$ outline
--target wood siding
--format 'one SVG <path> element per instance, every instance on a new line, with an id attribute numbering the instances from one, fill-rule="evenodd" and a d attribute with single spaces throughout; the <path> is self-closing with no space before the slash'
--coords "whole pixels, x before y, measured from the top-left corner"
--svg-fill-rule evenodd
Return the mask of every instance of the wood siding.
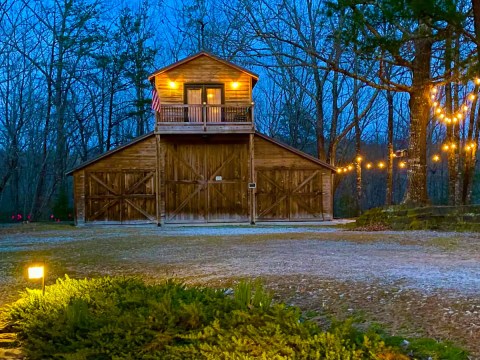
<path id="1" fill-rule="evenodd" d="M 331 170 L 256 135 L 254 144 L 255 148 L 255 177 L 257 182 L 256 199 L 256 213 L 258 221 L 281 220 L 290 221 L 313 220 L 332 220 Z"/>
<path id="2" fill-rule="evenodd" d="M 177 67 L 155 76 L 155 85 L 158 92 L 161 103 L 168 104 L 184 104 L 184 84 L 225 84 L 225 104 L 250 103 L 252 100 L 252 76 L 207 56 L 201 56 Z M 238 82 L 238 86 L 235 90 L 232 86 L 234 82 Z M 171 82 L 175 82 L 175 88 L 170 87 Z"/>
<path id="3" fill-rule="evenodd" d="M 265 221 L 319 221 L 332 219 L 332 169 L 255 134 L 176 135 L 156 134 L 140 140 L 87 165 L 74 172 L 75 215 L 77 225 L 86 222 L 121 223 L 144 222 L 161 224 L 166 223 L 248 222 Z M 249 189 L 248 183 L 256 183 L 256 189 Z"/>
<path id="4" fill-rule="evenodd" d="M 91 222 L 110 222 L 121 223 L 144 222 L 155 222 L 157 218 L 156 213 L 156 181 L 157 177 L 156 170 L 156 144 L 154 135 L 143 140 L 126 147 L 103 158 L 74 173 L 75 203 L 76 223 Z"/>
<path id="5" fill-rule="evenodd" d="M 248 152 L 248 137 L 218 137 L 206 139 L 201 137 L 171 137 L 163 136 L 165 151 L 165 200 L 166 214 L 165 223 L 211 222 L 240 222 L 249 220 L 248 203 L 248 183 L 249 179 Z"/>
<path id="6" fill-rule="evenodd" d="M 86 221 L 91 222 L 95 221 L 128 223 L 137 222 L 155 222 L 156 218 L 156 181 L 155 170 L 109 170 L 100 171 L 89 171 L 86 175 Z"/>

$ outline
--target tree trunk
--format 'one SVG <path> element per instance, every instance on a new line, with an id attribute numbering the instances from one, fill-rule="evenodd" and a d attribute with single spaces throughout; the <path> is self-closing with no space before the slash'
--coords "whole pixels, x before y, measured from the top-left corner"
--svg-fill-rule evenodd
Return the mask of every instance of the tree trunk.
<path id="1" fill-rule="evenodd" d="M 429 29 L 425 24 L 419 23 L 418 36 L 414 43 L 415 53 L 415 57 L 412 64 L 412 87 L 409 104 L 410 108 L 410 138 L 408 152 L 408 186 L 405 198 L 404 203 L 423 206 L 427 204 L 428 200 L 426 181 L 426 149 L 427 127 L 429 116 L 429 96 L 431 84 L 430 81 L 430 65 L 432 53 L 432 42 Z"/>
<path id="2" fill-rule="evenodd" d="M 394 105 L 393 103 L 394 99 L 393 92 L 387 90 L 386 96 L 387 100 L 388 112 L 388 153 L 387 176 L 386 201 L 386 206 L 392 205 L 393 201 L 393 171 L 394 149 L 393 144 L 394 112 Z"/>

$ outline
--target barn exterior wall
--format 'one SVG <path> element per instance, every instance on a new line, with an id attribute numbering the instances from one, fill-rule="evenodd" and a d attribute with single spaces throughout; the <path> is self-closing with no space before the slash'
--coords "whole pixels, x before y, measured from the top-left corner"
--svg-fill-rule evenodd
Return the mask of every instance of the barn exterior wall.
<path id="1" fill-rule="evenodd" d="M 158 92 L 161 102 L 165 104 L 184 104 L 184 84 L 194 83 L 199 84 L 225 84 L 225 104 L 250 103 L 252 98 L 252 87 L 251 76 L 239 70 L 207 56 L 201 56 L 179 66 L 155 76 L 155 86 Z M 231 87 L 234 82 L 238 84 L 237 88 Z M 176 85 L 173 87 L 169 86 L 172 82 Z"/>

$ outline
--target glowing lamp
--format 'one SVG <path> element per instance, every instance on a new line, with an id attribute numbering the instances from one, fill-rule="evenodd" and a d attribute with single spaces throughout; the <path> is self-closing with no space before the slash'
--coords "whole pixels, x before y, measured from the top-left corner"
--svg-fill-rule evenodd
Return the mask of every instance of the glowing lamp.
<path id="1" fill-rule="evenodd" d="M 466 112 L 467 110 L 468 112 L 468 106 L 464 105 L 462 106 L 462 110 Z"/>
<path id="2" fill-rule="evenodd" d="M 471 93 L 468 95 L 468 99 L 471 101 L 473 101 L 475 98 L 475 94 Z"/>
<path id="3" fill-rule="evenodd" d="M 442 147 L 442 150 L 447 151 L 449 150 L 449 145 L 448 144 L 444 144 Z"/>
<path id="4" fill-rule="evenodd" d="M 431 98 L 433 101 L 436 97 L 436 95 L 434 94 L 433 95 L 432 93 Z"/>
<path id="5" fill-rule="evenodd" d="M 33 264 L 28 267 L 27 272 L 29 281 L 30 280 L 36 280 L 41 279 L 42 281 L 42 293 L 44 296 L 45 292 L 45 268 L 44 264 Z"/>
<path id="6" fill-rule="evenodd" d="M 232 82 L 231 86 L 232 84 L 232 89 L 233 89 L 235 90 L 239 88 L 239 83 L 237 82 Z"/>
<path id="7" fill-rule="evenodd" d="M 440 161 L 440 156 L 438 155 L 434 155 L 432 158 L 433 161 L 436 162 Z"/>
<path id="8" fill-rule="evenodd" d="M 31 279 L 40 279 L 44 277 L 44 267 L 42 266 L 33 266 L 28 268 L 28 278 Z"/>
<path id="9" fill-rule="evenodd" d="M 433 87 L 431 91 L 433 94 L 436 94 L 438 91 L 436 87 Z"/>
<path id="10" fill-rule="evenodd" d="M 371 163 L 367 163 L 366 166 L 367 169 L 371 169 L 373 165 Z"/>
<path id="11" fill-rule="evenodd" d="M 461 113 L 457 113 L 456 116 L 457 119 L 460 120 L 461 120 L 463 116 L 462 115 Z"/>
<path id="12" fill-rule="evenodd" d="M 440 114 L 442 112 L 441 108 L 438 108 L 435 110 L 436 114 Z"/>
<path id="13" fill-rule="evenodd" d="M 357 162 L 361 162 L 363 160 L 362 156 L 357 156 L 356 159 Z"/>
<path id="14" fill-rule="evenodd" d="M 476 85 L 480 85 L 480 78 L 475 78 L 474 81 Z"/>
<path id="15" fill-rule="evenodd" d="M 385 167 L 385 163 L 383 162 L 379 162 L 378 165 L 379 168 L 382 169 Z"/>
<path id="16" fill-rule="evenodd" d="M 456 147 L 456 144 L 452 143 L 450 146 L 451 149 L 456 149 L 457 145 Z"/>
<path id="17" fill-rule="evenodd" d="M 406 168 L 407 165 L 406 162 L 403 161 L 399 163 L 399 167 L 402 169 Z"/>
<path id="18" fill-rule="evenodd" d="M 348 169 L 349 171 L 353 170 L 353 166 L 352 165 L 348 165 Z"/>
<path id="19" fill-rule="evenodd" d="M 173 89 L 176 88 L 176 82 L 172 81 L 169 82 L 169 87 Z"/>

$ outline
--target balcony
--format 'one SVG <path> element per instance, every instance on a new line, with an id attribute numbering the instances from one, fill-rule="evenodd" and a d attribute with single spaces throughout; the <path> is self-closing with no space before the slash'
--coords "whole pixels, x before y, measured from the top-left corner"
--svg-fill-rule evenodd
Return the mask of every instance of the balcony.
<path id="1" fill-rule="evenodd" d="M 159 112 L 156 112 L 156 132 L 165 134 L 192 133 L 249 133 L 254 132 L 253 109 L 253 103 L 251 104 L 223 105 L 198 104 L 200 105 L 166 104 L 162 104 Z"/>

